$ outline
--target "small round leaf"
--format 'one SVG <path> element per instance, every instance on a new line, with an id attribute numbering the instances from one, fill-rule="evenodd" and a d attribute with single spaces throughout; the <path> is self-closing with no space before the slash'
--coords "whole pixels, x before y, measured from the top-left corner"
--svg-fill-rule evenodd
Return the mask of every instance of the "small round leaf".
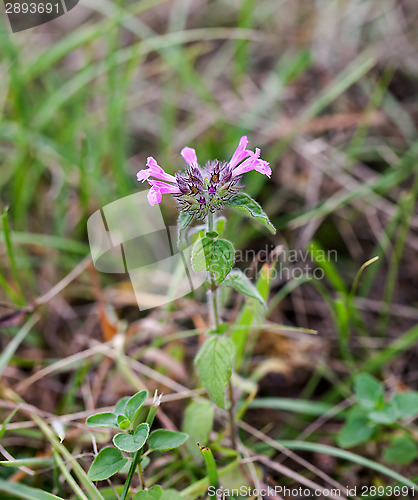
<path id="1" fill-rule="evenodd" d="M 188 439 L 188 435 L 186 433 L 168 430 L 163 429 L 159 429 L 154 431 L 150 434 L 148 443 L 150 451 L 156 451 L 158 450 L 163 451 L 173 449 L 181 445 Z"/>
<path id="2" fill-rule="evenodd" d="M 126 404 L 130 398 L 129 396 L 124 396 L 126 397 L 121 398 L 116 404 L 114 413 L 117 415 L 125 415 L 125 410 Z"/>
<path id="3" fill-rule="evenodd" d="M 111 447 L 107 447 L 102 449 L 95 458 L 88 472 L 88 478 L 92 481 L 97 481 L 104 480 L 114 475 L 122 469 L 128 460 L 129 459 L 123 457 L 121 453 L 118 449 Z"/>
<path id="4" fill-rule="evenodd" d="M 125 414 L 128 419 L 133 423 L 135 416 L 136 412 L 141 408 L 146 399 L 148 395 L 147 391 L 144 390 L 137 393 L 128 400 L 125 407 Z"/>
<path id="5" fill-rule="evenodd" d="M 132 453 L 137 451 L 143 447 L 147 439 L 149 431 L 149 425 L 146 423 L 142 423 L 136 430 L 134 434 L 120 433 L 114 436 L 113 441 L 116 447 L 123 451 Z"/>
<path id="6" fill-rule="evenodd" d="M 104 412 L 106 413 L 101 413 L 87 417 L 86 424 L 91 427 L 107 427 L 119 429 L 116 415 L 110 412 Z"/>
<path id="7" fill-rule="evenodd" d="M 390 463 L 394 463 L 400 465 L 404 465 L 409 463 L 415 460 L 418 456 L 418 449 L 417 445 L 414 440 L 408 437 L 404 436 L 405 437 L 399 437 L 394 439 L 388 448 L 384 449 L 384 457 L 386 461 Z"/>
<path id="8" fill-rule="evenodd" d="M 121 430 L 125 431 L 129 429 L 131 425 L 131 422 L 123 415 L 118 415 L 117 418 L 118 425 Z"/>

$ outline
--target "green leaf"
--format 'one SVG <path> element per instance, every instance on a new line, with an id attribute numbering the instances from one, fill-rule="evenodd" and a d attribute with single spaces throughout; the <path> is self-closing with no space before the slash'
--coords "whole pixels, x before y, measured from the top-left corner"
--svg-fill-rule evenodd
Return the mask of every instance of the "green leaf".
<path id="1" fill-rule="evenodd" d="M 87 476 L 92 481 L 97 481 L 104 480 L 112 476 L 121 470 L 128 460 L 127 458 L 124 458 L 119 450 L 113 447 L 107 447 L 102 449 L 95 458 L 88 472 Z"/>
<path id="2" fill-rule="evenodd" d="M 163 491 L 161 487 L 162 486 L 156 485 L 151 488 L 147 490 L 140 491 L 133 496 L 133 500 L 160 500 L 163 495 Z"/>
<path id="3" fill-rule="evenodd" d="M 190 224 L 192 221 L 194 217 L 194 215 L 186 213 L 187 212 L 180 212 L 179 216 L 178 217 L 178 240 L 177 245 L 180 250 L 184 248 L 187 244 L 186 232 L 187 228 Z"/>
<path id="4" fill-rule="evenodd" d="M 259 204 L 246 193 L 241 192 L 228 202 L 227 205 L 230 206 L 237 211 L 244 214 L 248 217 L 256 220 L 268 228 L 271 233 L 275 234 L 276 230 L 263 210 Z"/>
<path id="5" fill-rule="evenodd" d="M 119 429 L 116 415 L 110 412 L 104 412 L 106 413 L 101 413 L 87 417 L 86 424 L 91 427 L 107 427 L 112 428 Z"/>
<path id="6" fill-rule="evenodd" d="M 396 406 L 399 418 L 405 418 L 414 417 L 418 415 L 418 392 L 407 392 L 401 393 L 395 395 L 392 400 Z"/>
<path id="7" fill-rule="evenodd" d="M 129 396 L 126 396 L 122 398 L 116 403 L 114 414 L 115 412 L 115 415 L 125 415 L 125 408 L 126 404 L 130 398 Z"/>
<path id="8" fill-rule="evenodd" d="M 375 408 L 383 402 L 384 394 L 384 389 L 382 384 L 375 378 L 368 374 L 360 374 L 355 377 L 354 385 L 356 398 L 360 406 L 367 409 Z"/>
<path id="9" fill-rule="evenodd" d="M 235 343 L 228 337 L 213 335 L 203 345 L 198 354 L 195 361 L 201 379 L 212 400 L 221 408 L 225 408 L 225 390 L 231 376 L 235 354 Z"/>
<path id="10" fill-rule="evenodd" d="M 141 423 L 135 431 L 134 434 L 120 433 L 114 436 L 113 441 L 116 447 L 123 451 L 132 453 L 137 451 L 143 447 L 148 437 L 149 431 L 149 425 L 146 423 Z"/>
<path id="11" fill-rule="evenodd" d="M 198 240 L 194 246 L 191 257 L 193 269 L 196 271 L 208 271 L 213 273 L 215 284 L 218 285 L 224 280 L 231 270 L 234 264 L 234 247 L 229 241 L 222 239 L 214 239 L 209 237 L 205 237 Z"/>
<path id="12" fill-rule="evenodd" d="M 20 408 L 18 405 L 9 415 L 8 415 L 2 424 L 2 425 L 0 429 L 0 441 L 6 431 L 7 426 L 10 422 L 14 416 Z"/>
<path id="13" fill-rule="evenodd" d="M 206 445 L 208 441 L 210 432 L 212 430 L 214 418 L 214 411 L 213 404 L 209 401 L 205 399 L 199 399 L 189 404 L 185 412 L 182 430 L 188 434 L 190 438 L 186 444 L 186 448 L 189 453 L 197 461 L 201 462 L 201 454 L 199 449 L 196 445 L 197 441 L 202 445 Z"/>
<path id="14" fill-rule="evenodd" d="M 337 441 L 338 445 L 344 448 L 347 448 L 361 444 L 368 441 L 374 433 L 375 427 L 369 420 L 366 415 L 362 415 L 355 412 L 349 416 L 345 425 L 337 436 Z"/>
<path id="15" fill-rule="evenodd" d="M 377 423 L 389 425 L 394 423 L 399 418 L 397 406 L 392 401 L 384 405 L 384 409 L 371 411 L 368 415 L 370 419 Z"/>
<path id="16" fill-rule="evenodd" d="M 120 429 L 126 431 L 124 430 L 128 430 L 131 426 L 131 422 L 123 415 L 118 415 L 117 418 L 117 422 Z"/>
<path id="17" fill-rule="evenodd" d="M 137 393 L 128 400 L 125 407 L 125 414 L 128 419 L 134 424 L 135 417 L 145 401 L 148 396 L 148 391 L 144 390 Z"/>
<path id="18" fill-rule="evenodd" d="M 407 464 L 415 460 L 418 456 L 418 447 L 414 440 L 408 437 L 404 436 L 405 437 L 399 437 L 394 439 L 390 445 L 385 449 L 383 454 L 385 459 L 388 463 L 393 463 L 401 465 Z"/>
<path id="19" fill-rule="evenodd" d="M 25 500 L 64 500 L 63 498 L 44 491 L 39 489 L 33 488 L 19 483 L 15 483 L 7 481 L 0 479 L 0 492 L 4 492 L 18 498 Z"/>
<path id="20" fill-rule="evenodd" d="M 148 443 L 150 451 L 163 451 L 172 449 L 176 448 L 184 443 L 188 439 L 188 435 L 186 433 L 168 430 L 163 429 L 159 429 L 152 432 L 149 437 Z"/>
<path id="21" fill-rule="evenodd" d="M 263 298 L 260 293 L 255 286 L 240 269 L 233 269 L 230 274 L 228 278 L 228 283 L 232 286 L 238 291 L 248 297 L 255 299 L 264 306 L 266 306 L 265 302 Z"/>
<path id="22" fill-rule="evenodd" d="M 161 496 L 161 500 L 184 500 L 184 499 L 176 490 L 172 489 L 167 489 L 169 490 L 165 490 L 162 497 Z"/>

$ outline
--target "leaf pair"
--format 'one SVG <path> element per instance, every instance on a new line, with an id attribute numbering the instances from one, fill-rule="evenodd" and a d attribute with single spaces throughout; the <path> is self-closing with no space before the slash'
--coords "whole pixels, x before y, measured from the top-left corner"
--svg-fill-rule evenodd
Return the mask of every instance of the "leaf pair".
<path id="1" fill-rule="evenodd" d="M 106 412 L 93 415 L 87 418 L 86 424 L 91 427 L 105 427 L 123 430 L 136 429 L 140 423 L 140 413 L 144 403 L 148 396 L 147 390 L 143 390 L 130 397 L 124 397 L 116 404 L 114 412 Z"/>
<path id="2" fill-rule="evenodd" d="M 129 460 L 123 456 L 121 451 L 128 453 L 135 453 L 142 449 L 148 440 L 149 452 L 169 450 L 178 447 L 187 440 L 188 435 L 184 433 L 160 429 L 149 433 L 150 427 L 147 422 L 141 422 L 143 405 L 148 395 L 146 390 L 137 393 L 133 396 L 123 398 L 116 404 L 114 412 L 99 413 L 88 418 L 86 422 L 89 427 L 107 427 L 130 432 L 120 432 L 113 437 L 113 442 L 116 448 L 108 447 L 101 450 L 95 458 L 88 473 L 89 480 L 97 481 L 107 479 L 121 470 Z"/>
<path id="3" fill-rule="evenodd" d="M 114 437 L 114 443 L 118 448 L 108 447 L 101 450 L 95 458 L 89 470 L 88 475 L 89 479 L 93 481 L 105 480 L 117 473 L 127 464 L 128 458 L 124 458 L 120 450 L 128 452 L 134 452 L 142 448 L 146 443 L 148 436 L 149 427 L 147 423 L 142 423 L 136 430 L 134 434 L 125 434 L 121 433 Z M 149 451 L 164 451 L 173 449 L 183 444 L 188 439 L 188 435 L 184 433 L 162 429 L 158 429 L 150 433 L 148 441 Z"/>

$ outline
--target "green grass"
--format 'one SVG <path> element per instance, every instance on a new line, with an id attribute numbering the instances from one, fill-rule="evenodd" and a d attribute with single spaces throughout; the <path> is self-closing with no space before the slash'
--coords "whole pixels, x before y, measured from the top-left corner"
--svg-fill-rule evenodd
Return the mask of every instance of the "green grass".
<path id="1" fill-rule="evenodd" d="M 191 362 L 205 327 L 204 293 L 199 291 L 161 311 L 139 314 L 127 277 L 97 273 L 87 268 L 68 282 L 46 303 L 34 303 L 89 255 L 86 221 L 93 212 L 144 187 L 136 182 L 136 173 L 152 154 L 170 174 L 184 167 L 179 152 L 185 145 L 195 148 L 202 163 L 211 158 L 228 159 L 243 133 L 273 167 L 271 180 L 254 172 L 245 175 L 246 192 L 258 200 L 279 232 L 274 236 L 231 212 L 225 234 L 240 249 L 262 250 L 267 245 L 312 252 L 311 265 L 324 271 L 323 281 L 304 276 L 265 279 L 256 265 L 257 287 L 268 300 L 267 319 L 257 322 L 258 310 L 244 300 L 235 311 L 235 296 L 228 292 L 222 299 L 226 319 L 236 319 L 232 335 L 240 348 L 236 364 L 240 417 L 295 452 L 327 454 L 338 461 L 330 475 L 344 484 L 346 464 L 356 463 L 366 481 L 386 484 L 415 482 L 416 467 L 389 470 L 379 453 L 379 440 L 352 452 L 333 446 L 342 419 L 331 411 L 352 395 L 352 381 L 358 371 L 373 373 L 396 390 L 418 387 L 413 370 L 418 334 L 416 316 L 417 188 L 417 75 L 407 53 L 417 51 L 415 32 L 409 21 L 417 14 L 412 1 L 394 12 L 388 2 L 300 2 L 265 0 L 194 2 L 186 0 L 88 1 L 49 26 L 17 34 L 2 34 L 0 48 L 0 163 L 1 218 L 0 237 L 1 415 L 6 424 L 0 431 L 2 449 L 36 474 L 24 470 L 17 483 L 6 481 L 16 470 L 0 466 L 0 490 L 9 498 L 114 498 L 122 479 L 96 487 L 86 477 L 94 448 L 79 413 L 114 404 L 121 392 L 130 394 L 147 384 L 151 390 L 157 387 L 176 401 L 167 402 L 165 425 L 180 427 L 186 404 L 199 388 Z M 185 455 L 174 453 L 164 466 L 145 469 L 146 481 L 177 489 L 185 500 L 203 495 L 209 481 L 202 463 L 188 463 Z M 212 445 L 221 483 L 230 484 L 232 474 L 239 475 L 238 458 L 231 458 L 222 424 L 226 416 L 220 412 Z M 161 208 L 168 225 L 176 224 L 176 208 L 166 195 Z M 49 424 L 56 418 L 66 423 L 66 439 L 60 444 Z M 113 343 L 104 344 L 102 333 L 108 322 L 119 331 Z M 249 454 L 257 438 L 241 430 L 240 436 Z M 337 262 L 321 262 L 320 252 L 336 249 Z M 259 451 L 275 460 L 276 447 L 265 442 Z M 109 441 L 109 435 L 97 435 L 100 449 Z M 299 439 L 300 433 L 313 428 L 308 441 Z M 321 479 L 304 469 L 303 475 L 321 483 Z M 416 422 L 405 422 L 409 430 L 416 433 Z M 290 460 L 286 465 L 300 471 L 299 466 Z M 281 480 L 277 472 L 269 471 L 275 481 Z M 285 484 L 298 484 L 288 476 Z M 258 372 L 269 374 L 258 381 Z M 42 449 L 47 458 L 35 456 Z"/>

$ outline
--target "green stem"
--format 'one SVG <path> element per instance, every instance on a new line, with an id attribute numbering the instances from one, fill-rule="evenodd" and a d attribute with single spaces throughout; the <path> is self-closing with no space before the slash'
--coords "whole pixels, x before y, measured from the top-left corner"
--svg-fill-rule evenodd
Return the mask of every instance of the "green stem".
<path id="1" fill-rule="evenodd" d="M 120 499 L 121 500 L 126 500 L 127 495 L 137 466 L 141 482 L 141 487 L 144 488 L 145 484 L 142 472 L 142 468 L 140 462 L 142 456 L 143 448 L 142 448 L 135 453 L 132 460 L 131 466 L 128 473 Z M 146 421 L 151 429 L 159 404 L 159 399 L 154 397 L 154 401 L 148 413 Z"/>
<path id="2" fill-rule="evenodd" d="M 132 461 L 128 474 L 127 478 L 125 482 L 124 486 L 120 499 L 122 500 L 126 500 L 129 489 L 131 483 L 137 466 L 141 457 L 142 449 L 135 452 Z"/>
<path id="3" fill-rule="evenodd" d="M 214 215 L 211 211 L 208 215 L 207 220 L 208 232 L 213 232 L 214 230 Z"/>
<path id="4" fill-rule="evenodd" d="M 208 303 L 212 323 L 212 327 L 217 329 L 220 325 L 218 304 L 217 287 L 214 282 L 213 272 L 208 272 L 209 289 L 208 292 Z M 228 392 L 230 403 L 228 413 L 231 436 L 231 441 L 233 449 L 237 451 L 235 416 L 235 405 L 231 381 L 228 382 Z M 213 232 L 214 228 L 214 214 L 210 212 L 207 218 L 207 224 L 208 232 Z"/>
<path id="5" fill-rule="evenodd" d="M 220 324 L 218 304 L 217 297 L 217 287 L 214 281 L 213 273 L 209 271 L 208 274 L 209 289 L 208 292 L 208 302 L 210 313 L 211 320 L 212 324 L 212 328 L 218 328 Z M 214 214 L 210 212 L 207 218 L 207 226 L 208 232 L 214 232 Z"/>
<path id="6" fill-rule="evenodd" d="M 230 424 L 231 440 L 232 448 L 236 451 L 238 451 L 237 443 L 236 438 L 235 412 L 235 403 L 233 393 L 233 388 L 231 382 L 231 380 L 229 380 L 228 385 L 228 394 L 230 402 L 230 405 L 228 410 L 229 424 Z"/>

